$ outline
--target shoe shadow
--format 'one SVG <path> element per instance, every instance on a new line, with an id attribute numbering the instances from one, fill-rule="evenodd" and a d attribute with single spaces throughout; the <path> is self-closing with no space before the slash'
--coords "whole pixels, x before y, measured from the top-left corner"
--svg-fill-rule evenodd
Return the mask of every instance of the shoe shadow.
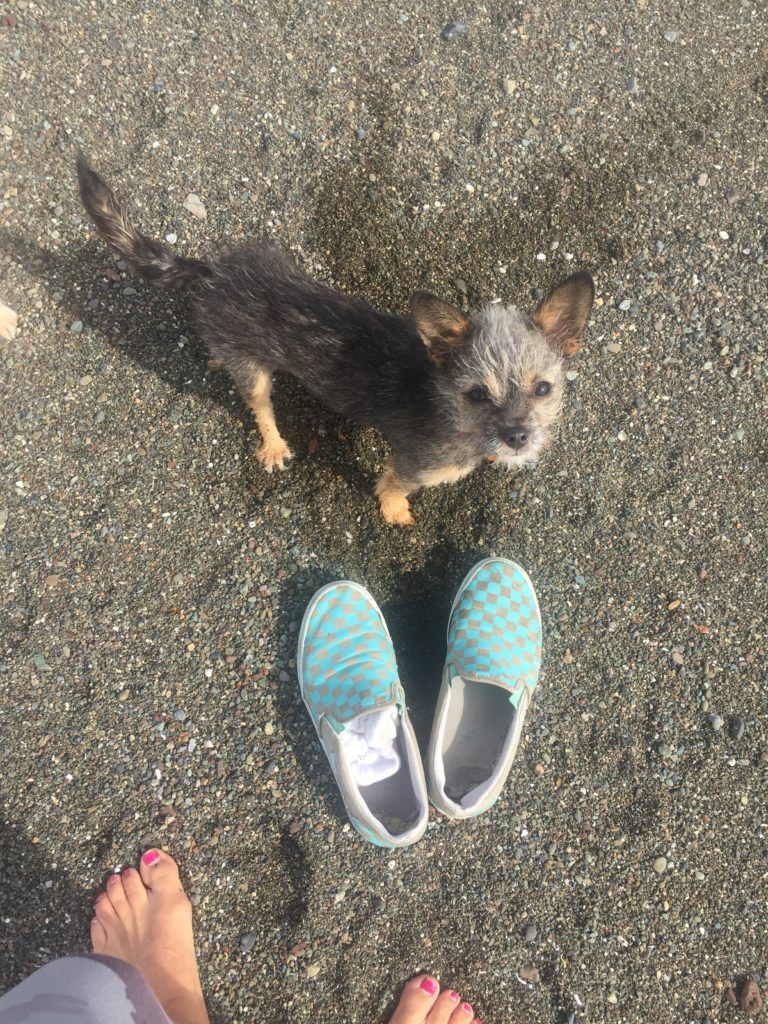
<path id="1" fill-rule="evenodd" d="M 427 749 L 434 711 L 442 679 L 448 616 L 458 585 L 475 562 L 489 553 L 482 547 L 466 551 L 454 540 L 442 540 L 432 546 L 420 567 L 404 571 L 393 577 L 386 595 L 372 594 L 380 605 L 391 635 L 411 720 L 424 758 Z M 297 765 L 310 791 L 320 788 L 328 805 L 328 813 L 346 821 L 346 810 L 300 694 L 297 675 L 293 671 L 290 682 L 280 685 L 276 697 L 278 710 Z M 283 610 L 276 624 L 277 633 L 287 635 L 296 626 L 315 592 L 336 578 L 330 573 L 295 573 L 284 583 L 279 604 Z M 281 652 L 284 663 L 296 655 L 292 645 Z"/>
<path id="2" fill-rule="evenodd" d="M 481 557 L 477 550 L 463 551 L 456 541 L 446 539 L 435 544 L 425 558 L 422 566 L 402 573 L 394 581 L 391 598 L 384 601 L 382 608 L 391 634 L 411 718 L 422 752 L 426 754 L 434 711 L 441 684 L 444 661 L 448 616 L 458 583 L 471 565 Z"/>

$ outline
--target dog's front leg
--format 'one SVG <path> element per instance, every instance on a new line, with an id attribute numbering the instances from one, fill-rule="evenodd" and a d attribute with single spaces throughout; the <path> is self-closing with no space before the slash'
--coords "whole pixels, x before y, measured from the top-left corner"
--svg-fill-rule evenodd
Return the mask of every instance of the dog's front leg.
<path id="1" fill-rule="evenodd" d="M 409 484 L 398 475 L 395 459 L 391 457 L 386 461 L 384 472 L 376 484 L 375 493 L 379 500 L 382 515 L 388 525 L 413 525 L 414 521 L 408 500 L 408 494 L 417 488 L 413 485 Z"/>

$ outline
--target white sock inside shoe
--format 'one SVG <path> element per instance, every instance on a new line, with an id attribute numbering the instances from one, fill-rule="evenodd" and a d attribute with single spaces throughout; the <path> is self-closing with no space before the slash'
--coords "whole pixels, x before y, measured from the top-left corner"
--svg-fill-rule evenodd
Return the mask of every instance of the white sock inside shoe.
<path id="1" fill-rule="evenodd" d="M 393 776 L 400 768 L 401 760 L 396 748 L 398 711 L 394 706 L 378 711 L 372 711 L 358 717 L 347 723 L 339 738 L 345 753 L 350 773 L 357 786 L 368 786 Z"/>

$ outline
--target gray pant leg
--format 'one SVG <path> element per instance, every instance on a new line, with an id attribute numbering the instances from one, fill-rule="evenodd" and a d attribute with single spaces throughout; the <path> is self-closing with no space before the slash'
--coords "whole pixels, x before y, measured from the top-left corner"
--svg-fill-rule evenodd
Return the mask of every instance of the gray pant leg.
<path id="1" fill-rule="evenodd" d="M 0 1024 L 111 1024 L 172 1024 L 141 974 L 132 966 L 116 958 L 94 954 L 67 957 L 48 963 L 0 998 Z"/>

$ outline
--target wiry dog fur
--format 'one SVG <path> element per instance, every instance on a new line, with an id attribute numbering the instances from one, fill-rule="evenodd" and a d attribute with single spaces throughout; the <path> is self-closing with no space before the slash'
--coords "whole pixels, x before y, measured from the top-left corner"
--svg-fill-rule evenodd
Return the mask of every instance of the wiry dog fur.
<path id="1" fill-rule="evenodd" d="M 410 320 L 378 311 L 307 276 L 280 250 L 269 244 L 250 244 L 205 261 L 177 257 L 163 245 L 140 234 L 131 224 L 125 207 L 81 157 L 77 166 L 82 200 L 103 239 L 148 280 L 161 287 L 189 291 L 198 330 L 213 357 L 228 371 L 256 419 L 263 440 L 257 457 L 266 470 L 283 469 L 291 454 L 276 425 L 270 395 L 274 372 L 290 373 L 333 411 L 379 429 L 391 443 L 392 454 L 376 488 L 384 518 L 391 524 L 413 523 L 407 496 L 421 487 L 457 480 L 487 459 L 513 469 L 533 462 L 548 442 L 563 401 L 563 358 L 579 348 L 595 294 L 590 275 L 582 271 L 558 285 L 530 318 L 512 307 L 488 304 L 471 320 L 455 307 L 425 292 L 412 296 Z"/>

